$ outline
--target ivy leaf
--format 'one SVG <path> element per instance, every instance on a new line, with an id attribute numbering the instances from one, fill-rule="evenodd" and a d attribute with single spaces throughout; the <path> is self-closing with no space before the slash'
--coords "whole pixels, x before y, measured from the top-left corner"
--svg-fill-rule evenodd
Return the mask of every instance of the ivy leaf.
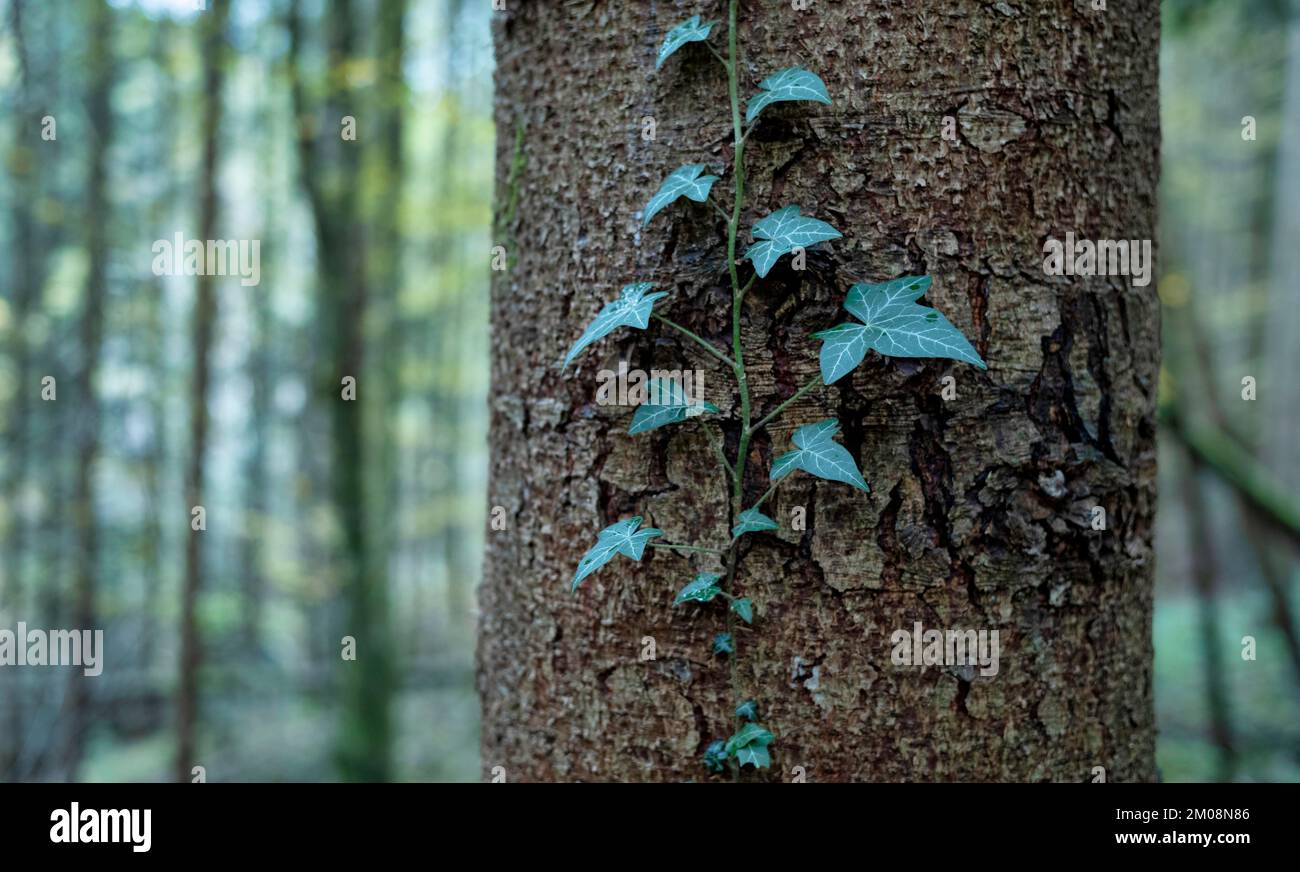
<path id="1" fill-rule="evenodd" d="M 752 261 L 759 277 L 765 277 L 781 256 L 798 248 L 841 237 L 840 232 L 825 222 L 802 215 L 799 205 L 788 205 L 755 222 L 752 229 L 753 236 L 760 240 L 746 251 L 744 258 Z"/>
<path id="2" fill-rule="evenodd" d="M 868 350 L 873 349 L 885 356 L 920 358 L 943 358 L 959 360 L 987 370 L 985 363 L 961 332 L 935 309 L 915 302 L 930 288 L 930 276 L 910 276 L 879 284 L 858 284 L 850 287 L 843 307 L 863 323 L 845 323 L 813 335 L 824 341 L 820 356 L 823 381 L 829 385 L 858 366 Z"/>
<path id="3" fill-rule="evenodd" d="M 773 742 L 775 738 L 771 732 L 751 720 L 742 726 L 735 734 L 728 739 L 725 745 L 725 750 L 728 756 L 736 756 L 741 749 L 747 747 L 757 747 L 764 748 Z"/>
<path id="4" fill-rule="evenodd" d="M 713 653 L 716 655 L 733 654 L 734 650 L 734 642 L 732 636 L 726 633 L 720 633 L 715 636 L 713 643 Z"/>
<path id="5" fill-rule="evenodd" d="M 747 700 L 735 708 L 735 716 L 739 717 L 751 722 L 755 720 L 756 716 L 756 702 L 753 700 Z M 725 749 L 724 743 L 720 741 L 716 743 Z"/>
<path id="6" fill-rule="evenodd" d="M 708 771 L 715 773 L 720 773 L 726 771 L 726 766 L 727 754 L 725 750 L 725 742 L 722 740 L 716 740 L 709 745 L 706 749 L 703 756 L 704 765 Z"/>
<path id="7" fill-rule="evenodd" d="M 723 576 L 713 573 L 699 573 L 696 578 L 680 590 L 674 599 L 673 606 L 689 601 L 708 602 L 720 593 L 720 588 L 717 583 Z"/>
<path id="8" fill-rule="evenodd" d="M 788 101 L 814 101 L 829 105 L 832 101 L 822 80 L 816 74 L 796 66 L 777 71 L 759 84 L 760 92 L 750 99 L 747 106 L 746 124 L 751 123 L 765 107 L 775 102 Z"/>
<path id="9" fill-rule="evenodd" d="M 657 213 L 680 197 L 684 196 L 693 201 L 702 203 L 707 200 L 712 186 L 720 177 L 713 175 L 700 176 L 705 168 L 705 164 L 685 164 L 670 174 L 661 185 L 659 189 L 646 206 L 642 226 L 648 225 Z"/>
<path id="10" fill-rule="evenodd" d="M 695 15 L 670 30 L 666 35 L 665 40 L 659 51 L 656 61 L 656 70 L 660 69 L 663 63 L 678 49 L 689 42 L 707 40 L 714 22 L 701 24 L 701 15 Z"/>
<path id="11" fill-rule="evenodd" d="M 797 449 L 780 456 L 774 461 L 770 475 L 771 480 L 777 481 L 797 469 L 801 469 L 815 476 L 828 480 L 849 484 L 865 492 L 871 491 L 863 478 L 851 454 L 841 445 L 833 441 L 833 437 L 838 431 L 838 421 L 833 418 L 824 421 L 799 427 L 792 438 Z"/>
<path id="12" fill-rule="evenodd" d="M 746 533 L 778 529 L 779 525 L 772 519 L 764 514 L 757 508 L 751 508 L 740 513 L 737 518 L 739 523 L 731 529 L 733 538 L 737 538 Z"/>
<path id="13" fill-rule="evenodd" d="M 640 562 L 648 541 L 662 535 L 662 531 L 655 528 L 637 529 L 643 520 L 639 515 L 616 523 L 598 532 L 596 544 L 586 552 L 579 564 L 571 584 L 571 589 L 575 591 L 584 579 L 604 566 L 618 553 Z"/>
<path id="14" fill-rule="evenodd" d="M 752 624 L 753 614 L 752 601 L 748 598 L 739 598 L 732 601 L 730 605 L 731 610 L 739 616 L 747 624 Z"/>
<path id="15" fill-rule="evenodd" d="M 626 285 L 621 292 L 619 298 L 605 305 L 566 354 L 564 365 L 568 365 L 584 348 L 602 338 L 621 326 L 645 329 L 648 325 L 654 301 L 668 295 L 664 292 L 646 293 L 655 285 L 647 282 Z"/>
<path id="16" fill-rule="evenodd" d="M 628 434 L 638 434 L 706 413 L 716 413 L 720 410 L 713 404 L 706 402 L 696 402 L 688 398 L 682 386 L 676 378 L 650 380 L 646 387 L 650 401 L 638 406 L 634 413 L 628 430 Z"/>
<path id="17" fill-rule="evenodd" d="M 769 768 L 770 764 L 770 754 L 767 747 L 758 745 L 749 745 L 737 750 L 736 758 L 741 768 L 748 764 L 752 765 L 757 769 Z"/>

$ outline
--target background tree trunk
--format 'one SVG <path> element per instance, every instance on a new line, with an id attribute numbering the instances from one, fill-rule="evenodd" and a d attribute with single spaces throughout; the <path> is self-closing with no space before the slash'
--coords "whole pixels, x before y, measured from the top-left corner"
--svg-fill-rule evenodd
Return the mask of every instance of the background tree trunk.
<path id="1" fill-rule="evenodd" d="M 922 12 L 893 3 L 813 4 L 809 11 L 745 0 L 740 18 L 742 96 L 773 70 L 798 62 L 824 77 L 835 105 L 785 104 L 768 110 L 746 147 L 747 197 L 741 234 L 760 216 L 791 202 L 842 230 L 845 238 L 809 252 L 804 273 L 783 263 L 746 298 L 744 337 L 756 415 L 763 415 L 816 372 L 818 345 L 808 334 L 844 320 L 839 307 L 849 283 L 923 272 L 935 276 L 929 299 L 972 339 L 991 369 L 871 357 L 850 378 L 806 397 L 751 447 L 746 505 L 764 490 L 771 461 L 797 425 L 835 416 L 874 493 L 796 476 L 768 504 L 781 527 L 742 548 L 737 588 L 756 602 L 755 626 L 739 635 L 737 680 L 775 736 L 772 769 L 744 779 L 788 779 L 801 766 L 809 780 L 1089 780 L 1100 765 L 1110 781 L 1154 778 L 1151 624 L 1158 308 L 1154 284 L 1138 289 L 1126 278 L 1045 277 L 1042 245 L 1046 238 L 1154 239 L 1158 151 L 1158 8 L 1149 2 L 996 4 L 959 0 Z M 490 504 L 505 506 L 510 529 L 489 533 L 479 649 L 484 771 L 503 765 L 510 780 L 704 780 L 703 747 L 733 731 L 728 665 L 708 652 L 722 619 L 711 609 L 671 608 L 672 594 L 706 563 L 657 550 L 638 565 L 620 558 L 570 595 L 567 581 L 600 527 L 638 513 L 674 541 L 722 547 L 728 536 L 726 485 L 709 443 L 719 424 L 698 421 L 635 438 L 625 435 L 630 409 L 595 405 L 596 373 L 626 358 L 634 369 L 700 367 L 731 451 L 738 437 L 730 375 L 666 330 L 620 331 L 562 373 L 557 363 L 589 318 L 628 281 L 654 281 L 673 295 L 661 303 L 667 316 L 724 345 L 729 316 L 722 224 L 709 207 L 678 204 L 643 232 L 638 212 L 668 172 L 685 162 L 730 163 L 725 71 L 701 46 L 689 46 L 652 74 L 663 31 L 699 9 L 675 4 L 577 4 L 548 0 L 497 12 L 498 223 L 517 265 L 494 276 Z M 968 669 L 894 667 L 890 634 L 913 626 L 999 630 L 1000 673 L 987 679 Z M 959 142 L 942 138 L 945 115 L 958 119 Z M 957 399 L 940 399 L 944 375 L 956 377 Z M 807 531 L 791 529 L 793 507 L 806 507 Z M 657 660 L 640 661 L 643 637 L 655 639 Z M 1107 530 L 1091 529 L 1093 506 L 1106 509 Z M 642 140 L 643 117 L 655 118 L 657 139 Z"/>

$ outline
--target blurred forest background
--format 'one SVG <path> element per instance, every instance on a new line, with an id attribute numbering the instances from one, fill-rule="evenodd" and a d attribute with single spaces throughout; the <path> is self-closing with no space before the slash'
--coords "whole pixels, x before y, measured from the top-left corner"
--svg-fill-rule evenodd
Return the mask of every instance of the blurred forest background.
<path id="1" fill-rule="evenodd" d="M 0 668 L 0 780 L 190 780 L 197 764 L 210 780 L 479 780 L 477 700 L 473 688 L 474 595 L 486 522 L 487 327 L 494 161 L 490 0 L 0 0 L 0 627 L 102 627 L 107 654 L 102 676 L 82 681 L 80 670 Z M 1165 0 L 1163 36 L 1163 185 L 1160 293 L 1165 313 L 1158 582 L 1155 625 L 1159 763 L 1165 780 L 1300 780 L 1300 647 L 1295 619 L 1300 511 L 1300 11 L 1286 0 Z M 153 242 L 184 238 L 261 240 L 261 283 L 246 288 L 237 277 L 155 276 Z M 192 506 L 206 509 L 206 531 L 191 532 Z M 341 659 L 342 637 L 356 638 L 357 660 Z M 356 378 L 356 401 L 341 399 L 346 376 Z M 57 400 L 42 399 L 45 377 L 56 378 Z"/>

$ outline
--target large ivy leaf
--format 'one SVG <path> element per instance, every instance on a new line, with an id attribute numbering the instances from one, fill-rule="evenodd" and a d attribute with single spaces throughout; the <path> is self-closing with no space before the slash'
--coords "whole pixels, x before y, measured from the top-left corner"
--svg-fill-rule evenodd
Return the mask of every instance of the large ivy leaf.
<path id="1" fill-rule="evenodd" d="M 726 741 L 725 750 L 728 756 L 735 756 L 743 747 L 759 747 L 764 748 L 773 742 L 775 738 L 771 732 L 754 722 L 750 721 L 746 723 Z"/>
<path id="2" fill-rule="evenodd" d="M 834 418 L 801 427 L 795 432 L 793 439 L 796 449 L 780 456 L 774 461 L 770 474 L 771 480 L 777 481 L 798 468 L 823 479 L 849 484 L 865 492 L 870 491 L 851 454 L 841 445 L 833 441 L 833 437 L 838 431 L 838 422 Z"/>
<path id="3" fill-rule="evenodd" d="M 740 513 L 737 518 L 738 522 L 732 529 L 732 537 L 736 538 L 748 532 L 757 532 L 778 529 L 779 524 L 756 508 L 751 508 Z"/>
<path id="4" fill-rule="evenodd" d="M 843 307 L 863 323 L 848 322 L 814 335 L 824 341 L 820 356 L 821 371 L 824 383 L 829 385 L 850 372 L 860 364 L 868 350 L 874 349 L 885 356 L 920 358 L 947 358 L 963 361 L 987 370 L 985 363 L 961 332 L 935 309 L 915 302 L 930 288 L 930 276 L 912 276 L 880 284 L 858 284 L 850 287 Z"/>
<path id="5" fill-rule="evenodd" d="M 755 238 L 761 240 L 747 250 L 744 257 L 752 261 L 759 276 L 764 278 L 779 258 L 797 248 L 841 237 L 840 232 L 825 222 L 802 215 L 799 205 L 788 205 L 759 220 L 753 225 L 752 232 Z"/>
<path id="6" fill-rule="evenodd" d="M 685 164 L 670 174 L 661 185 L 659 189 L 646 206 L 642 224 L 647 226 L 657 213 L 680 197 L 684 196 L 693 201 L 702 203 L 707 200 L 712 186 L 720 177 L 713 175 L 701 175 L 705 169 L 705 164 Z"/>
<path id="7" fill-rule="evenodd" d="M 818 76 L 811 72 L 796 66 L 779 70 L 760 83 L 760 92 L 750 99 L 747 105 L 746 123 L 751 123 L 765 107 L 773 103 L 784 101 L 813 101 L 829 105 L 832 101 L 823 82 Z"/>
<path id="8" fill-rule="evenodd" d="M 639 515 L 616 523 L 598 532 L 596 544 L 588 550 L 579 563 L 571 584 L 571 589 L 575 591 L 584 579 L 605 565 L 618 553 L 640 562 L 648 541 L 662 535 L 662 531 L 655 528 L 637 529 L 643 520 Z"/>
<path id="9" fill-rule="evenodd" d="M 722 576 L 714 573 L 700 573 L 689 583 L 680 590 L 674 599 L 673 605 L 678 605 L 688 601 L 707 602 L 711 600 L 721 592 L 718 583 Z"/>
<path id="10" fill-rule="evenodd" d="M 638 434 L 706 413 L 716 413 L 720 410 L 712 403 L 695 401 L 687 397 L 681 384 L 675 379 L 651 379 L 646 386 L 650 400 L 637 407 L 628 430 L 628 434 Z"/>
<path id="11" fill-rule="evenodd" d="M 656 70 L 659 70 L 668 57 L 684 45 L 690 42 L 706 40 L 710 34 L 711 28 L 715 22 L 701 23 L 701 15 L 696 15 L 679 24 L 668 32 L 656 58 Z"/>
<path id="12" fill-rule="evenodd" d="M 752 601 L 748 598 L 736 598 L 730 604 L 730 609 L 748 624 L 752 624 L 753 616 L 753 608 Z"/>
<path id="13" fill-rule="evenodd" d="M 654 302 L 658 299 L 667 296 L 666 292 L 646 293 L 655 286 L 647 281 L 626 285 L 622 290 L 619 297 L 605 305 L 566 354 L 564 365 L 568 365 L 584 348 L 602 338 L 621 326 L 645 329 L 648 325 Z"/>

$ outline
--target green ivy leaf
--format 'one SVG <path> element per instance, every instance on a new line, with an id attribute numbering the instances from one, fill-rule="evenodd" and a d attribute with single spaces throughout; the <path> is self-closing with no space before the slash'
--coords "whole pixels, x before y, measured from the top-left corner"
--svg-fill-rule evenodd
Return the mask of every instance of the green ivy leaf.
<path id="1" fill-rule="evenodd" d="M 659 189 L 646 206 L 642 226 L 648 225 L 657 213 L 680 197 L 684 196 L 693 201 L 702 203 L 707 200 L 712 186 L 720 177 L 712 175 L 700 176 L 705 168 L 705 164 L 685 164 L 670 174 L 661 185 Z"/>
<path id="2" fill-rule="evenodd" d="M 840 232 L 825 222 L 802 215 L 799 205 L 788 205 L 756 221 L 752 228 L 753 237 L 760 240 L 746 251 L 744 258 L 752 261 L 759 277 L 765 277 L 781 256 L 798 248 L 841 237 Z"/>
<path id="3" fill-rule="evenodd" d="M 703 757 L 704 764 L 707 770 L 714 773 L 720 773 L 726 771 L 726 762 L 728 758 L 723 740 L 716 740 L 707 747 Z"/>
<path id="4" fill-rule="evenodd" d="M 752 624 L 753 612 L 752 601 L 747 598 L 736 598 L 730 604 L 731 610 L 739 616 L 747 624 Z"/>
<path id="5" fill-rule="evenodd" d="M 797 449 L 780 456 L 774 461 L 770 474 L 771 481 L 777 481 L 797 469 L 827 480 L 849 484 L 865 492 L 871 491 L 863 478 L 851 454 L 841 445 L 833 441 L 833 437 L 838 431 L 838 421 L 833 418 L 824 421 L 799 427 L 792 438 Z"/>
<path id="6" fill-rule="evenodd" d="M 731 531 L 734 539 L 748 532 L 758 532 L 777 529 L 779 525 L 772 519 L 764 514 L 757 508 L 751 508 L 740 513 L 737 518 L 738 522 Z"/>
<path id="7" fill-rule="evenodd" d="M 598 532 L 596 544 L 586 552 L 579 564 L 571 584 L 571 589 L 575 591 L 584 579 L 604 566 L 618 553 L 640 562 L 649 540 L 662 535 L 662 531 L 655 528 L 637 529 L 643 520 L 639 515 L 616 523 Z"/>
<path id="8" fill-rule="evenodd" d="M 748 721 L 754 721 L 756 718 L 756 702 L 753 700 L 747 700 L 736 707 L 735 711 L 735 715 Z M 719 740 L 716 744 L 723 748 L 725 754 L 725 744 Z"/>
<path id="9" fill-rule="evenodd" d="M 768 768 L 770 764 L 770 754 L 767 747 L 758 745 L 749 745 L 737 750 L 736 757 L 738 763 L 742 768 L 746 765 L 752 765 L 758 769 Z"/>
<path id="10" fill-rule="evenodd" d="M 736 756 L 741 749 L 747 747 L 757 747 L 764 748 L 773 742 L 775 738 L 772 733 L 758 724 L 752 721 L 745 724 L 726 741 L 725 750 L 728 756 Z"/>
<path id="11" fill-rule="evenodd" d="M 656 61 L 656 70 L 660 69 L 663 63 L 678 49 L 689 42 L 706 40 L 710 34 L 711 28 L 715 22 L 701 23 L 701 15 L 695 15 L 670 30 L 666 35 L 665 40 L 660 49 Z"/>
<path id="12" fill-rule="evenodd" d="M 680 590 L 674 599 L 673 606 L 689 601 L 708 602 L 720 593 L 718 582 L 722 576 L 714 573 L 700 573 L 693 580 Z"/>
<path id="13" fill-rule="evenodd" d="M 648 325 L 654 302 L 658 299 L 667 296 L 666 292 L 646 293 L 655 285 L 647 282 L 626 285 L 622 290 L 619 298 L 606 304 L 566 354 L 564 365 L 568 365 L 584 348 L 602 338 L 621 326 L 645 329 Z"/>
<path id="14" fill-rule="evenodd" d="M 718 655 L 728 655 L 734 653 L 734 642 L 732 636 L 726 633 L 720 633 L 715 636 L 713 643 L 713 654 Z"/>
<path id="15" fill-rule="evenodd" d="M 628 434 L 638 434 L 706 413 L 716 413 L 720 410 L 711 403 L 694 401 L 688 398 L 681 384 L 674 378 L 649 380 L 646 387 L 649 401 L 637 407 L 628 430 Z"/>
<path id="16" fill-rule="evenodd" d="M 747 105 L 746 124 L 751 123 L 765 107 L 775 102 L 788 101 L 813 101 L 829 105 L 832 101 L 823 82 L 818 76 L 811 72 L 796 66 L 779 70 L 760 83 L 760 92 L 750 99 Z"/>
<path id="17" fill-rule="evenodd" d="M 882 355 L 898 357 L 956 359 L 987 370 L 985 363 L 961 332 L 935 309 L 915 302 L 930 288 L 930 276 L 911 276 L 880 284 L 858 284 L 850 287 L 843 307 L 863 323 L 845 323 L 813 335 L 824 342 L 820 355 L 821 370 L 824 383 L 829 385 L 857 367 L 868 350 L 874 349 Z"/>

